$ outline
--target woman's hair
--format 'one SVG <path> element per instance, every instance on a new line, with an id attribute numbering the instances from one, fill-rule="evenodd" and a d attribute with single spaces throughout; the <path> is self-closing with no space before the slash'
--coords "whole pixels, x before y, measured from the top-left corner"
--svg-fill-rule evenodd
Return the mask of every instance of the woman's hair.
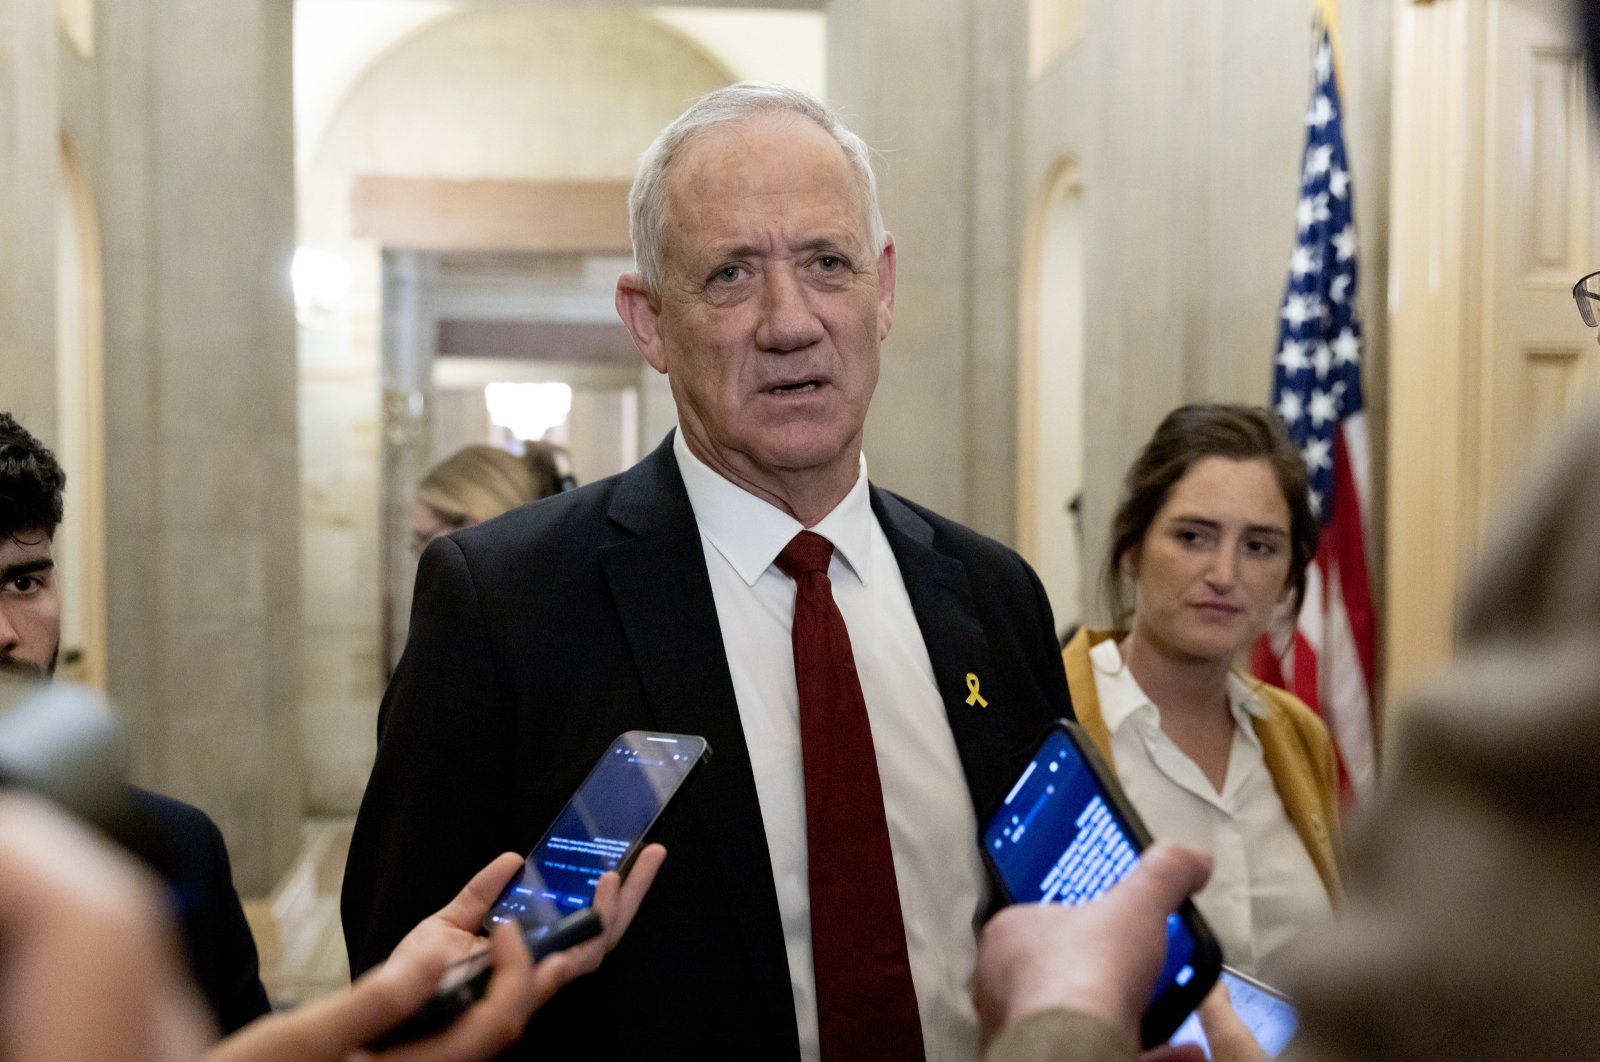
<path id="1" fill-rule="evenodd" d="M 528 442 L 521 457 L 487 444 L 468 445 L 434 466 L 423 478 L 416 491 L 417 500 L 435 512 L 447 525 L 458 526 L 484 521 L 519 506 L 566 490 L 571 480 L 558 469 L 557 456 L 566 454 L 562 448 L 541 441 Z"/>
<path id="2" fill-rule="evenodd" d="M 1130 467 L 1124 480 L 1122 495 L 1112 521 L 1103 587 L 1116 627 L 1125 626 L 1133 609 L 1123 598 L 1122 559 L 1139 546 L 1169 494 L 1194 464 L 1207 457 L 1264 461 L 1270 466 L 1290 513 L 1290 566 L 1287 579 L 1297 610 L 1305 589 L 1306 571 L 1317 551 L 1320 525 L 1310 506 L 1308 478 L 1303 461 L 1275 414 L 1261 407 L 1217 403 L 1184 405 L 1168 414 Z"/>

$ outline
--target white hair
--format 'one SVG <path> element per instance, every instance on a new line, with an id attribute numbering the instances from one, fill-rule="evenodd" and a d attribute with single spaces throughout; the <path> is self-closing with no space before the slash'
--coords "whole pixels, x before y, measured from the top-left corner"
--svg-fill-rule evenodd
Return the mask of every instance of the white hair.
<path id="1" fill-rule="evenodd" d="M 840 146 L 860 188 L 868 213 L 870 243 L 875 252 L 881 251 L 886 240 L 869 146 L 828 108 L 802 92 L 774 83 L 746 81 L 712 91 L 696 101 L 657 136 L 643 154 L 629 196 L 630 233 L 635 259 L 646 290 L 653 294 L 659 291 L 663 234 L 666 226 L 668 172 L 690 142 L 705 130 L 766 114 L 792 114 L 808 119 L 830 135 Z"/>

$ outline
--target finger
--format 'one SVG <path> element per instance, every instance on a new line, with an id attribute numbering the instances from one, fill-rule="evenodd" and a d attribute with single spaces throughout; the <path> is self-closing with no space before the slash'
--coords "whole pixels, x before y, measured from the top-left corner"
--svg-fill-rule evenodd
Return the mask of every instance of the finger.
<path id="1" fill-rule="evenodd" d="M 1172 913 L 1190 896 L 1204 886 L 1211 873 L 1212 861 L 1208 855 L 1167 842 L 1156 842 L 1142 854 L 1134 870 L 1107 894 L 1106 899 L 1116 903 L 1137 907 L 1142 912 L 1157 911 L 1163 915 Z"/>
<path id="2" fill-rule="evenodd" d="M 1220 984 L 1208 995 L 1197 1011 L 1201 1025 L 1211 1046 L 1213 1058 L 1230 1062 L 1247 1062 L 1251 1060 L 1264 1060 L 1268 1058 L 1253 1034 L 1234 1010 L 1226 988 Z"/>
<path id="3" fill-rule="evenodd" d="M 447 921 L 456 927 L 476 932 L 484 916 L 525 861 L 523 857 L 506 851 L 478 872 L 458 894 L 434 916 Z"/>
<path id="4" fill-rule="evenodd" d="M 531 1013 L 554 993 L 559 984 L 547 988 L 536 978 L 529 953 L 516 924 L 504 923 L 495 926 L 489 937 L 493 968 L 484 996 L 439 1035 L 371 1056 L 384 1062 L 460 1062 L 491 1057 L 518 1039 Z"/>
<path id="5" fill-rule="evenodd" d="M 613 949 L 628 928 L 655 879 L 666 857 L 666 848 L 658 843 L 646 846 L 636 858 L 626 881 L 621 881 L 606 890 L 607 907 L 599 907 L 600 894 L 597 888 L 597 906 L 605 927 L 606 951 Z M 614 907 L 611 898 L 614 892 Z"/>
<path id="6" fill-rule="evenodd" d="M 291 1011 L 262 1018 L 223 1041 L 206 1056 L 207 1062 L 270 1062 L 291 1058 L 306 1062 L 332 1062 L 394 1027 L 421 1007 L 438 983 L 444 964 L 441 958 L 420 956 L 393 960 L 359 978 L 349 990 L 298 1007 Z"/>

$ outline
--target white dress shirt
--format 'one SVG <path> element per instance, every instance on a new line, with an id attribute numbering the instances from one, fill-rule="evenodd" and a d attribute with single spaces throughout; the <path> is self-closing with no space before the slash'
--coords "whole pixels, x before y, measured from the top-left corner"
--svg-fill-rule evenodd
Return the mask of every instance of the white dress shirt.
<path id="1" fill-rule="evenodd" d="M 865 457 L 856 484 L 843 501 L 811 530 L 835 544 L 829 572 L 833 595 L 848 629 L 871 726 L 926 1054 L 928 1062 L 954 1062 L 978 1058 L 976 1018 L 969 997 L 978 919 L 987 901 L 987 880 L 977 848 L 974 812 L 928 654 L 894 555 L 870 505 Z M 791 516 L 720 476 L 692 454 L 679 432 L 673 447 L 698 524 L 729 667 L 755 779 L 785 937 L 803 1061 L 820 1058 L 811 945 L 804 789 L 791 631 L 796 587 L 772 562 L 803 526 Z"/>
<path id="2" fill-rule="evenodd" d="M 1270 980 L 1283 949 L 1308 927 L 1328 918 L 1332 910 L 1324 885 L 1275 788 L 1251 720 L 1268 712 L 1240 677 L 1229 674 L 1228 699 L 1235 725 L 1224 784 L 1219 793 L 1201 770 L 1160 728 L 1159 713 L 1123 662 L 1116 641 L 1108 639 L 1091 648 L 1096 687 L 1119 780 L 1155 838 L 1174 841 L 1211 854 L 1216 862 L 1209 882 L 1193 899 L 1219 940 L 1227 963 Z"/>

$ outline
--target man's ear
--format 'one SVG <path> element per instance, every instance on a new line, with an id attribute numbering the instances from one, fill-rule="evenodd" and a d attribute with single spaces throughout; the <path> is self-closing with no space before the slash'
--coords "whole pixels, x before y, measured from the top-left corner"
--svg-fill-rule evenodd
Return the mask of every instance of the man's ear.
<path id="1" fill-rule="evenodd" d="M 892 235 L 885 233 L 885 244 L 878 258 L 879 309 L 879 337 L 880 341 L 888 336 L 892 326 L 896 276 L 896 253 Z"/>
<path id="2" fill-rule="evenodd" d="M 644 359 L 659 373 L 666 374 L 668 370 L 666 350 L 659 329 L 660 306 L 657 298 L 648 291 L 640 274 L 627 272 L 618 278 L 615 299 L 615 304 L 618 314 Z"/>

